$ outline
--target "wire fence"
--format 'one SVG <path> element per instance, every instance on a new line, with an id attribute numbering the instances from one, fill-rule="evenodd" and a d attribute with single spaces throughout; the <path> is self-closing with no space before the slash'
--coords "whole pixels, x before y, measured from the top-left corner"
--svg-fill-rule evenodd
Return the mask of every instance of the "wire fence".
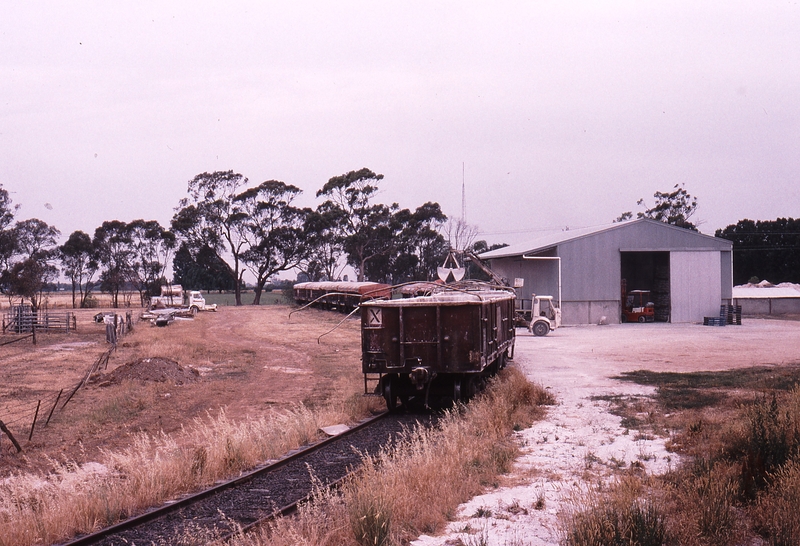
<path id="1" fill-rule="evenodd" d="M 123 336 L 133 330 L 130 312 L 126 318 L 115 319 L 111 323 L 114 330 L 113 341 L 106 339 L 111 343 L 111 347 L 97 357 L 81 376 L 77 382 L 63 387 L 28 395 L 23 399 L 11 399 L 7 397 L 0 401 L 0 457 L 4 454 L 6 448 L 3 444 L 6 437 L 11 443 L 11 449 L 21 452 L 20 438 L 25 438 L 31 442 L 35 432 L 47 426 L 53 417 L 64 410 L 80 389 L 84 387 L 92 376 L 102 369 L 107 369 L 110 357 L 116 349 L 117 338 Z M 0 343 L 1 346 L 27 339 L 35 334 Z"/>

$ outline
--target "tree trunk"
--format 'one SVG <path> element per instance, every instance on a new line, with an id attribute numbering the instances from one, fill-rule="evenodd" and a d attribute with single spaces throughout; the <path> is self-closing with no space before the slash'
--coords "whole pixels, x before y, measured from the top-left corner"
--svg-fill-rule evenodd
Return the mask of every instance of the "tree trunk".
<path id="1" fill-rule="evenodd" d="M 242 306 L 241 297 L 241 280 L 239 270 L 239 263 L 238 256 L 234 256 L 234 267 L 235 289 L 234 287 L 235 295 L 235 306 Z"/>
<path id="2" fill-rule="evenodd" d="M 257 282 L 255 287 L 254 288 L 254 298 L 253 305 L 256 306 L 260 305 L 260 301 L 263 290 L 263 283 Z"/>

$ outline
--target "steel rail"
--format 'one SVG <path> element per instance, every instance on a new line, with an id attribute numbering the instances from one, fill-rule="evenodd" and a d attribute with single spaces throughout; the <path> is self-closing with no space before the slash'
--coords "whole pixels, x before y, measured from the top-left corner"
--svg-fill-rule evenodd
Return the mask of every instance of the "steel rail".
<path id="1" fill-rule="evenodd" d="M 300 504 L 312 500 L 314 493 L 313 491 L 304 497 L 275 510 L 271 513 L 248 524 L 241 526 L 237 529 L 224 534 L 214 541 L 214 544 L 223 544 L 243 535 L 268 522 L 284 516 L 288 516 L 296 512 Z M 330 490 L 336 489 L 342 485 L 346 479 L 356 473 L 359 469 L 354 469 L 342 477 L 326 485 L 326 488 Z"/>
<path id="2" fill-rule="evenodd" d="M 94 544 L 112 535 L 133 529 L 139 526 L 209 498 L 223 491 L 237 487 L 250 481 L 256 477 L 276 470 L 294 461 L 302 458 L 324 447 L 365 428 L 389 416 L 391 412 L 386 411 L 363 421 L 344 432 L 299 449 L 291 451 L 281 459 L 273 463 L 263 466 L 199 492 L 181 498 L 175 501 L 168 501 L 162 505 L 95 532 L 78 537 L 62 544 L 62 546 L 84 546 Z M 299 503 L 307 499 L 301 499 L 268 515 L 261 521 L 276 517 L 285 511 L 286 514 L 291 513 Z M 248 529 L 252 528 L 256 522 L 246 525 Z M 339 483 L 340 479 L 327 486 Z M 229 533 L 228 537 L 233 536 L 237 533 Z"/>

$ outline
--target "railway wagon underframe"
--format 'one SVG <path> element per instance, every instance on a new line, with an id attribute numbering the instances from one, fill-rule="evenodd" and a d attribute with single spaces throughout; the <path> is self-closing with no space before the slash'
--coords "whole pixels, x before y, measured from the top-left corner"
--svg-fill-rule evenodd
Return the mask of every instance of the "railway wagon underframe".
<path id="1" fill-rule="evenodd" d="M 396 406 L 398 399 L 405 403 L 413 397 L 427 404 L 432 401 L 449 400 L 466 400 L 482 388 L 486 378 L 505 366 L 506 358 L 513 357 L 514 335 L 514 294 L 506 291 L 487 291 L 476 293 L 452 293 L 398 300 L 374 301 L 362 305 L 362 370 L 365 376 L 365 392 L 383 395 L 390 410 Z"/>

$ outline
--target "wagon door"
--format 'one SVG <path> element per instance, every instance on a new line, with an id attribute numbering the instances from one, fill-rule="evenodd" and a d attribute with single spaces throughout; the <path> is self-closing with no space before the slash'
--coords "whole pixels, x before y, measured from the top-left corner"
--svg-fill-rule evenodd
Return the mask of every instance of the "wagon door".
<path id="1" fill-rule="evenodd" d="M 453 373 L 481 370 L 481 348 L 483 343 L 480 326 L 481 318 L 481 306 L 476 304 L 463 304 L 461 305 L 444 305 L 440 307 L 442 370 Z"/>
<path id="2" fill-rule="evenodd" d="M 401 339 L 402 339 L 401 355 L 404 367 L 408 370 L 421 366 L 430 367 L 437 367 L 440 360 L 439 344 L 440 324 L 440 305 L 427 305 L 425 306 L 409 306 L 400 308 Z"/>

